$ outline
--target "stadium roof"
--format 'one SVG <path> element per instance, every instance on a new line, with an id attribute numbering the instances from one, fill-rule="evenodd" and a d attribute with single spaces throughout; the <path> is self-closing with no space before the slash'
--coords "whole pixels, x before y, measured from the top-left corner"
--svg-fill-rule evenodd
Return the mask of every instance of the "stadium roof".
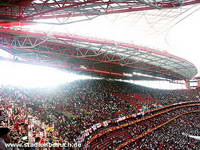
<path id="1" fill-rule="evenodd" d="M 167 0 L 163 1 L 159 0 L 105 0 L 68 0 L 70 1 L 62 0 L 25 0 L 27 1 L 21 0 L 1 0 L 0 5 L 0 16 L 3 20 L 8 22 L 13 21 L 27 22 L 31 23 L 40 21 L 42 19 L 47 19 L 52 18 L 55 20 L 52 22 L 47 22 L 50 23 L 57 24 L 61 24 L 58 18 L 65 18 L 62 23 L 76 22 L 77 21 L 92 19 L 98 16 L 103 15 L 132 12 L 159 9 L 159 10 L 169 8 L 178 8 L 182 6 L 186 6 L 195 4 L 200 2 L 197 0 L 184 0 L 186 1 L 178 0 Z"/>
<path id="2" fill-rule="evenodd" d="M 17 58 L 17 60 L 32 62 L 33 63 L 46 64 L 58 67 L 84 72 L 88 72 L 105 76 L 115 76 L 119 78 L 126 77 L 133 78 L 138 76 L 137 73 L 143 74 L 150 78 L 150 77 L 155 76 L 164 78 L 177 80 L 182 79 L 189 79 L 193 77 L 197 72 L 196 67 L 191 63 L 183 59 L 165 52 L 157 51 L 152 49 L 131 44 L 127 43 L 122 43 L 113 41 L 97 39 L 68 34 L 55 33 L 50 35 L 40 32 L 29 32 L 29 31 L 1 29 L 1 40 L 0 45 L 1 43 L 3 49 L 9 52 Z"/>
<path id="3" fill-rule="evenodd" d="M 144 79 L 154 79 L 154 77 L 160 77 L 159 79 L 165 78 L 174 80 L 189 79 L 196 75 L 197 71 L 196 67 L 191 63 L 183 59 L 170 54 L 166 51 L 154 50 L 158 48 L 151 49 L 145 40 L 151 39 L 149 43 L 151 43 L 155 46 L 162 43 L 151 37 L 147 37 L 145 32 L 150 32 L 151 35 L 157 36 L 157 39 L 164 39 L 163 37 L 169 29 L 198 9 L 196 6 L 200 2 L 199 0 L 173 1 L 156 1 L 132 0 L 128 1 L 122 0 L 106 0 L 84 1 L 80 0 L 74 1 L 52 0 L 30 0 L 26 1 L 20 0 L 9 0 L 0 3 L 0 20 L 1 48 L 14 55 L 15 61 L 22 61 L 22 62 L 48 65 L 86 73 L 92 73 L 92 75 L 119 78 Z M 117 23 L 114 23 L 106 29 L 106 21 L 101 16 L 105 16 Z M 124 22 L 128 22 L 131 28 L 124 27 Z M 47 27 L 40 24 L 46 25 L 50 25 L 52 32 Z M 88 22 L 74 23 L 94 19 Z M 122 27 L 115 25 L 119 23 Z M 107 34 L 110 29 L 110 36 Z M 35 24 L 31 28 L 30 24 Z M 137 34 L 138 26 L 140 29 Z M 117 28 L 114 30 L 111 28 Z"/>

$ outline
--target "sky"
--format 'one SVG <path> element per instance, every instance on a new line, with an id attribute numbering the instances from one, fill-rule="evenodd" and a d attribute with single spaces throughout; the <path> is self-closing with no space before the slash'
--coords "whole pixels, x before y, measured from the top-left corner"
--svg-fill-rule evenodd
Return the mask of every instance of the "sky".
<path id="1" fill-rule="evenodd" d="M 193 63 L 194 63 L 198 70 L 198 75 L 200 75 L 200 27 L 200 10 L 199 10 L 175 26 L 169 33 L 167 38 L 169 45 L 169 52 L 178 56 L 186 59 Z"/>

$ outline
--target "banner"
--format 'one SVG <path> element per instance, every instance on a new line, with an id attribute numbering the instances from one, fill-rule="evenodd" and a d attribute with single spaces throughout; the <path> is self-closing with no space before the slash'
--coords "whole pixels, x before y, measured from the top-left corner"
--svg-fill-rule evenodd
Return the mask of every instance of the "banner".
<path id="1" fill-rule="evenodd" d="M 3 109 L 7 109 L 12 108 L 12 105 L 0 105 L 0 109 L 3 108 Z"/>

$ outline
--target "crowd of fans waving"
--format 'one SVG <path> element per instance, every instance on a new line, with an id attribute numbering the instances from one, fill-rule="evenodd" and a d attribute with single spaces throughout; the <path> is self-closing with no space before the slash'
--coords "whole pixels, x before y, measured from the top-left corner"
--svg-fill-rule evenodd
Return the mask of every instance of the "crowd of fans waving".
<path id="1" fill-rule="evenodd" d="M 186 90 L 175 90 L 168 91 L 152 89 L 136 85 L 123 82 L 100 80 L 81 80 L 63 85 L 62 86 L 49 89 L 29 89 L 6 86 L 1 86 L 0 91 L 0 115 L 1 117 L 0 126 L 5 127 L 5 126 L 9 127 L 14 143 L 34 143 L 38 142 L 42 144 L 47 143 L 60 143 L 67 142 L 74 143 L 77 137 L 81 135 L 82 132 L 94 124 L 121 116 L 136 113 L 143 110 L 136 107 L 139 106 L 146 109 L 152 109 L 158 106 L 199 99 L 199 90 L 194 90 L 190 91 Z M 142 95 L 146 95 L 148 103 L 132 97 L 131 102 L 122 95 L 134 95 L 132 94 Z M 154 138 L 159 137 L 159 134 L 153 133 Z M 138 105 L 133 105 L 133 102 Z"/>

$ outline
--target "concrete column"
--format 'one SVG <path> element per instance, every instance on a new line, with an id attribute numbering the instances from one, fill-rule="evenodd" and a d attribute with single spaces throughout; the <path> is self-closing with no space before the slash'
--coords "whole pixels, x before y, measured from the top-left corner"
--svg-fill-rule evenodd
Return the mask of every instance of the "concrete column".
<path id="1" fill-rule="evenodd" d="M 197 88 L 200 88 L 200 80 L 198 81 L 197 82 Z"/>
<path id="2" fill-rule="evenodd" d="M 185 80 L 185 83 L 186 89 L 191 89 L 189 80 Z"/>

